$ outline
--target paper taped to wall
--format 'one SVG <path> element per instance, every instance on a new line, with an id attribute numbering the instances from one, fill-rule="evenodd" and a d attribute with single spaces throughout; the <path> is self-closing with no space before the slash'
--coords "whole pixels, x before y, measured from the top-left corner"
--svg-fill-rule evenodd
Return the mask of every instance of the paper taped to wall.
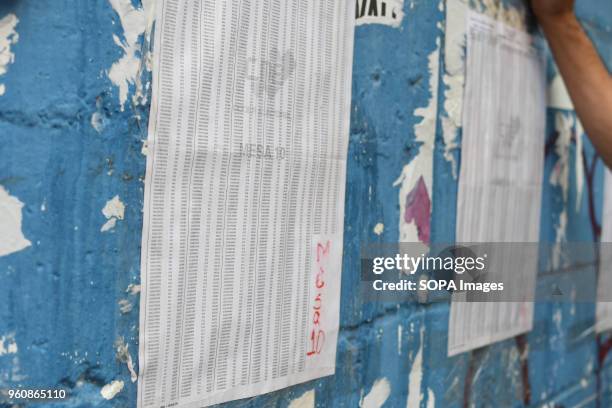
<path id="1" fill-rule="evenodd" d="M 149 132 L 143 231 L 138 400 L 138 407 L 201 407 L 256 395 L 334 373 L 338 329 L 345 184 L 349 123 L 354 20 L 354 4 L 346 1 L 246 0 L 225 1 L 203 0 L 163 0 L 158 2 L 154 49 L 153 90 Z"/>
<path id="2" fill-rule="evenodd" d="M 519 243 L 538 242 L 545 138 L 546 77 L 544 61 L 532 44 L 532 38 L 526 33 L 476 13 L 469 13 L 468 20 L 466 86 L 464 99 L 462 153 L 458 197 L 456 241 L 466 243 Z M 537 269 L 537 249 L 534 245 L 534 255 L 521 260 L 521 267 L 517 267 L 517 261 L 503 262 L 504 253 L 489 254 L 486 280 L 495 282 L 497 276 L 505 276 L 504 282 L 516 282 L 516 287 L 505 287 L 504 291 L 515 291 L 511 298 L 526 301 L 508 302 L 495 301 L 494 294 L 490 294 L 489 301 L 469 302 L 459 294 L 454 294 L 450 312 L 448 354 L 453 355 L 505 339 L 530 330 L 532 326 L 533 299 Z"/>
<path id="3" fill-rule="evenodd" d="M 609 299 L 610 293 L 612 293 L 612 251 L 607 249 L 599 251 L 600 258 L 599 263 L 599 275 L 597 289 L 597 295 L 598 301 L 596 305 L 596 332 L 602 332 L 612 329 L 612 302 L 599 301 L 602 299 Z M 604 201 L 602 215 L 602 223 L 601 242 L 608 245 L 612 244 L 612 172 L 608 169 L 605 170 L 604 193 Z"/>

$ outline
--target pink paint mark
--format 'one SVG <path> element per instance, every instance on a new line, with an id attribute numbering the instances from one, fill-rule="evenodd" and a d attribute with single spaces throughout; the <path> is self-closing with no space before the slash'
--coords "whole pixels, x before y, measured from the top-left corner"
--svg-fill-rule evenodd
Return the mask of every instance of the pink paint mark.
<path id="1" fill-rule="evenodd" d="M 404 216 L 404 220 L 406 223 L 410 223 L 414 222 L 417 228 L 419 241 L 428 244 L 430 241 L 430 225 L 431 203 L 430 198 L 428 194 L 427 187 L 422 176 L 421 176 L 413 190 L 406 196 L 406 207 Z"/>

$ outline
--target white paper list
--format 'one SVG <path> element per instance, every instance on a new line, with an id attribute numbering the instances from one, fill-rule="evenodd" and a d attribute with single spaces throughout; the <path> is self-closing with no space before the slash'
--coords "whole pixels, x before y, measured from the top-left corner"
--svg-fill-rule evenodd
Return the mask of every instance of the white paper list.
<path id="1" fill-rule="evenodd" d="M 598 333 L 612 329 L 612 302 L 608 301 L 612 292 L 612 251 L 609 250 L 612 248 L 612 172 L 606 168 L 604 182 L 604 204 L 602 214 L 602 223 L 601 242 L 605 244 L 601 247 L 599 265 L 599 275 L 597 289 L 597 293 L 598 301 L 596 305 L 596 329 Z"/>
<path id="2" fill-rule="evenodd" d="M 466 81 L 463 120 L 462 154 L 458 196 L 456 241 L 460 243 L 521 243 L 538 242 L 540 218 L 545 136 L 545 63 L 532 45 L 532 38 L 525 32 L 518 30 L 479 14 L 471 13 L 468 18 Z M 533 255 L 520 260 L 504 261 L 505 247 L 497 245 L 500 253 L 489 257 L 488 279 L 494 282 L 496 276 L 516 284 L 504 289 L 504 299 L 518 299 L 512 302 L 490 301 L 486 302 L 468 302 L 456 295 L 451 304 L 449 331 L 448 354 L 453 355 L 502 340 L 530 330 L 533 317 L 533 302 L 520 300 L 533 299 L 537 269 L 537 248 L 533 246 Z"/>
<path id="3" fill-rule="evenodd" d="M 142 249 L 138 407 L 201 407 L 236 399 L 253 396 L 334 373 L 338 329 L 346 163 L 349 126 L 354 20 L 354 1 L 295 0 L 163 0 L 157 2 L 153 66 L 153 86 L 148 145 Z"/>

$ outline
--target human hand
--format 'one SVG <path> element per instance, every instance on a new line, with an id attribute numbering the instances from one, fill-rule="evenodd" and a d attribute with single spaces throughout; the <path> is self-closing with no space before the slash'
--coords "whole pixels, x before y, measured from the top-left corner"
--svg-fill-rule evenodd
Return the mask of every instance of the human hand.
<path id="1" fill-rule="evenodd" d="M 574 11 L 575 0 L 531 0 L 531 6 L 537 18 L 541 20 L 572 15 Z"/>

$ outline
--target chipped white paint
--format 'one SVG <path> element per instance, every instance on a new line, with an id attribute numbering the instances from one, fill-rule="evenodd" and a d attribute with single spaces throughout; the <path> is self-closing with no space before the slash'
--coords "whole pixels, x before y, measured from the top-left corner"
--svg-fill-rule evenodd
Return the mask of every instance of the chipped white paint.
<path id="1" fill-rule="evenodd" d="M 462 124 L 461 118 L 463 102 L 463 87 L 465 79 L 463 75 L 457 75 L 453 76 L 446 74 L 442 77 L 447 89 L 444 90 L 445 98 L 444 104 L 445 114 L 441 117 L 442 133 L 444 144 L 444 158 L 451 166 L 453 178 L 457 180 L 458 174 L 458 168 L 457 161 L 453 153 L 459 147 L 458 138 L 458 134 Z"/>
<path id="2" fill-rule="evenodd" d="M 555 152 L 559 158 L 558 159 L 550 175 L 550 183 L 554 186 L 562 188 L 564 202 L 567 202 L 569 187 L 569 183 L 570 145 L 572 137 L 572 131 L 574 124 L 574 118 L 572 114 L 565 114 L 558 111 L 555 117 L 555 127 L 558 135 L 555 146 Z"/>
<path id="3" fill-rule="evenodd" d="M 558 222 L 555 228 L 555 244 L 552 248 L 552 258 L 551 260 L 553 269 L 556 269 L 562 266 L 562 262 L 564 255 L 561 244 L 566 241 L 566 237 L 567 223 L 568 217 L 566 207 L 560 214 Z"/>
<path id="4" fill-rule="evenodd" d="M 399 231 L 399 242 L 420 242 L 416 222 L 406 223 L 404 217 L 406 210 L 406 196 L 414 190 L 422 176 L 430 201 L 432 196 L 433 168 L 433 155 L 436 129 L 439 76 L 440 38 L 436 38 L 436 49 L 431 52 L 428 58 L 430 99 L 427 106 L 415 109 L 414 115 L 423 118 L 414 128 L 415 140 L 422 143 L 416 156 L 403 169 L 398 179 L 394 182 L 393 186 L 400 186 L 399 197 L 400 210 Z"/>
<path id="5" fill-rule="evenodd" d="M 16 342 L 14 333 L 10 333 L 6 335 L 0 336 L 0 356 L 8 354 L 16 354 L 18 351 L 18 347 Z"/>
<path id="6" fill-rule="evenodd" d="M 130 284 L 126 290 L 126 293 L 128 293 L 132 295 L 136 295 L 136 294 L 140 293 L 141 289 L 141 285 L 131 284 Z"/>
<path id="7" fill-rule="evenodd" d="M 141 0 L 143 8 L 145 19 L 145 36 L 147 41 L 150 42 L 150 38 L 153 26 L 155 19 L 155 13 L 157 4 L 157 0 Z"/>
<path id="8" fill-rule="evenodd" d="M 391 387 L 389 382 L 387 378 L 382 378 L 377 380 L 376 380 L 370 391 L 366 396 L 361 398 L 359 406 L 362 408 L 381 408 L 388 398 L 391 391 Z"/>
<path id="9" fill-rule="evenodd" d="M 10 48 L 19 41 L 19 36 L 16 30 L 16 27 L 19 21 L 15 14 L 10 13 L 0 19 L 0 76 L 7 74 L 9 65 L 13 63 L 15 59 L 15 55 Z M 6 88 L 5 84 L 0 83 L 0 96 L 4 95 Z"/>
<path id="10" fill-rule="evenodd" d="M 553 321 L 555 324 L 557 331 L 557 332 L 561 333 L 562 331 L 562 312 L 560 308 L 557 308 L 553 314 Z"/>
<path id="11" fill-rule="evenodd" d="M 398 356 L 401 356 L 402 354 L 402 344 L 403 326 L 400 324 L 399 323 L 397 330 L 397 350 Z"/>
<path id="12" fill-rule="evenodd" d="M 24 204 L 17 198 L 10 195 L 4 187 L 0 185 L 0 256 L 8 255 L 22 250 L 32 245 L 25 237 L 22 231 L 22 209 Z"/>
<path id="13" fill-rule="evenodd" d="M 99 133 L 104 129 L 104 121 L 103 116 L 99 113 L 101 112 L 94 112 L 91 117 L 91 118 L 90 122 L 92 127 Z"/>
<path id="14" fill-rule="evenodd" d="M 143 87 L 139 74 L 141 63 L 139 44 L 139 37 L 144 34 L 147 27 L 147 17 L 143 8 L 135 8 L 130 0 L 108 0 L 119 17 L 123 32 L 123 41 L 114 33 L 113 38 L 116 45 L 123 49 L 124 53 L 119 60 L 113 63 L 108 73 L 108 76 L 112 83 L 119 88 L 119 99 L 122 112 L 127 101 L 130 86 L 136 86 L 135 95 L 133 99 L 134 103 L 144 102 L 142 98 L 144 98 Z"/>
<path id="15" fill-rule="evenodd" d="M 143 77 L 142 76 L 143 69 L 149 72 L 152 72 L 153 63 L 151 41 L 151 36 L 155 20 L 155 13 L 157 5 L 157 0 L 143 0 L 141 1 L 144 12 L 145 20 L 145 41 L 143 53 L 140 73 L 136 78 L 136 91 L 133 99 L 134 103 L 138 103 L 142 104 L 146 103 L 148 92 L 152 83 L 149 81 L 144 84 L 142 82 Z"/>
<path id="16" fill-rule="evenodd" d="M 436 49 L 432 51 L 428 58 L 428 68 L 430 77 L 429 88 L 431 95 L 427 107 L 418 108 L 414 111 L 415 116 L 419 116 L 423 118 L 415 127 L 416 140 L 425 143 L 429 148 L 433 147 L 433 143 L 435 138 L 437 111 L 438 82 L 439 70 L 440 38 L 436 38 Z"/>
<path id="17" fill-rule="evenodd" d="M 115 218 L 111 218 L 101 227 L 100 231 L 102 232 L 106 232 L 113 229 L 116 225 L 117 219 Z"/>
<path id="18" fill-rule="evenodd" d="M 409 375 L 408 395 L 407 402 L 407 408 L 419 407 L 423 396 L 421 393 L 421 385 L 423 373 L 422 364 L 422 358 L 424 338 L 424 326 L 421 326 L 420 333 L 420 343 L 419 348 L 414 358 Z"/>
<path id="19" fill-rule="evenodd" d="M 404 13 L 403 9 L 404 5 L 404 0 L 357 0 L 356 4 L 358 15 L 355 24 L 357 26 L 368 24 L 381 24 L 396 28 L 400 27 L 404 17 Z M 385 12 L 384 16 L 382 11 L 383 3 L 385 6 Z"/>
<path id="20" fill-rule="evenodd" d="M 105 385 L 104 385 L 100 391 L 100 393 L 104 399 L 108 400 L 112 399 L 120 392 L 121 392 L 124 386 L 124 382 L 119 380 L 115 380 L 110 383 Z"/>
<path id="21" fill-rule="evenodd" d="M 585 375 L 592 375 L 593 373 L 594 363 L 592 358 L 589 358 L 589 360 L 585 366 L 584 371 Z"/>
<path id="22" fill-rule="evenodd" d="M 564 205 L 555 228 L 555 243 L 559 244 L 566 241 L 566 235 L 568 216 L 567 201 L 568 201 L 570 177 L 570 147 L 574 133 L 574 125 L 576 130 L 576 165 L 575 169 L 576 183 L 576 211 L 579 211 L 582 199 L 582 191 L 584 187 L 584 171 L 582 153 L 582 142 L 583 132 L 582 125 L 575 120 L 573 113 L 566 113 L 558 112 L 555 116 L 555 129 L 557 133 L 557 140 L 555 144 L 555 152 L 559 158 L 557 160 L 550 175 L 550 184 L 561 189 Z M 560 245 L 553 246 L 552 261 L 552 267 L 555 268 L 562 266 L 562 255 Z"/>
<path id="23" fill-rule="evenodd" d="M 569 113 L 557 112 L 555 118 L 555 127 L 557 134 L 557 138 L 555 146 L 555 152 L 558 157 L 557 161 L 554 166 L 549 179 L 551 185 L 561 188 L 564 206 L 555 229 L 555 242 L 559 244 L 566 241 L 566 233 L 568 218 L 568 212 L 567 205 L 569 192 L 570 174 L 570 149 L 572 138 L 575 137 L 576 143 L 575 171 L 576 183 L 576 211 L 580 210 L 584 185 L 584 166 L 582 153 L 583 145 L 582 140 L 584 132 L 580 123 L 576 121 L 573 113 Z M 562 264 L 562 255 L 560 245 L 553 246 L 552 261 L 552 268 L 559 268 Z"/>
<path id="24" fill-rule="evenodd" d="M 122 299 L 118 301 L 118 303 L 119 307 L 122 314 L 126 314 L 132 311 L 133 307 L 133 305 L 129 300 L 125 299 Z"/>
<path id="25" fill-rule="evenodd" d="M 133 383 L 136 382 L 138 377 L 134 368 L 133 361 L 131 357 L 132 356 L 128 354 L 128 359 L 126 363 L 127 365 L 128 370 L 130 373 L 131 380 Z"/>
<path id="26" fill-rule="evenodd" d="M 584 186 L 584 168 L 583 145 L 584 130 L 580 120 L 576 118 L 575 134 L 576 146 L 575 168 L 576 190 L 576 212 L 580 211 Z"/>
<path id="27" fill-rule="evenodd" d="M 288 408 L 314 408 L 315 404 L 315 393 L 314 389 L 306 392 L 299 397 L 291 401 Z"/>
<path id="28" fill-rule="evenodd" d="M 115 346 L 117 351 L 116 354 L 116 358 L 120 361 L 126 363 L 128 370 L 130 374 L 130 378 L 133 383 L 136 382 L 138 377 L 136 373 L 131 355 L 128 350 L 129 346 L 125 341 L 123 337 L 119 337 L 115 342 Z"/>
<path id="29" fill-rule="evenodd" d="M 102 97 L 96 97 L 96 111 L 92 115 L 90 121 L 92 127 L 100 134 L 106 125 L 106 117 L 103 111 L 103 104 Z"/>
<path id="30" fill-rule="evenodd" d="M 566 110 L 574 110 L 574 107 L 570 97 L 563 79 L 558 72 L 550 84 L 548 90 L 548 94 L 547 98 L 549 107 L 554 108 Z"/>
<path id="31" fill-rule="evenodd" d="M 444 58 L 445 72 L 443 76 L 443 81 L 445 85 L 444 96 L 444 114 L 442 118 L 442 132 L 445 145 L 444 157 L 451 164 L 453 177 L 457 178 L 457 165 L 453 152 L 458 146 L 457 138 L 458 132 L 462 125 L 463 101 L 463 92 L 465 80 L 465 57 L 467 12 L 469 7 L 464 0 L 447 0 L 446 17 L 445 42 Z"/>
<path id="32" fill-rule="evenodd" d="M 373 230 L 374 234 L 378 235 L 379 237 L 384 231 L 384 224 L 382 223 L 377 223 L 374 228 Z"/>
<path id="33" fill-rule="evenodd" d="M 110 230 L 114 228 L 118 220 L 124 220 L 125 206 L 121 201 L 118 195 L 117 195 L 108 201 L 102 210 L 103 215 L 106 217 L 107 221 L 101 228 L 101 232 L 105 232 Z"/>
<path id="34" fill-rule="evenodd" d="M 18 354 L 11 354 L 10 356 L 6 356 L 3 360 L 9 360 L 1 367 L 0 374 L 0 383 L 6 384 L 9 383 L 18 383 L 27 380 L 28 376 L 23 373 L 20 360 Z M 11 407 L 15 407 L 12 404 Z"/>
<path id="35" fill-rule="evenodd" d="M 435 408 L 435 395 L 432 389 L 430 388 L 428 388 L 428 393 L 427 408 Z"/>
<path id="36" fill-rule="evenodd" d="M 15 58 L 15 55 L 10 48 L 19 41 L 19 36 L 16 31 L 16 27 L 19 22 L 19 20 L 14 13 L 10 13 L 0 19 L 0 75 L 5 75 L 8 71 L 8 66 L 14 62 Z"/>

